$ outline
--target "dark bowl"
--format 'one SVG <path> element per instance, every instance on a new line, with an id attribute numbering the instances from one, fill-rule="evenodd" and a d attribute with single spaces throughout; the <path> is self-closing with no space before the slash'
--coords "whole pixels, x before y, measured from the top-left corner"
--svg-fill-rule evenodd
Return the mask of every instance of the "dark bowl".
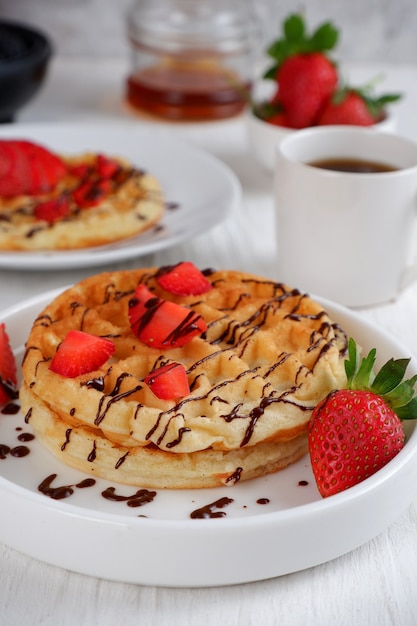
<path id="1" fill-rule="evenodd" d="M 0 123 L 11 122 L 19 109 L 29 102 L 38 91 L 44 80 L 52 50 L 51 43 L 46 35 L 29 25 L 4 20 L 0 20 Z"/>

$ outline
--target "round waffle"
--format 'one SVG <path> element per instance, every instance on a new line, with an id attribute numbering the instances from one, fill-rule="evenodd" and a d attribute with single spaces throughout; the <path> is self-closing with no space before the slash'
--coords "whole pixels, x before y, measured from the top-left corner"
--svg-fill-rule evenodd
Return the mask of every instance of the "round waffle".
<path id="1" fill-rule="evenodd" d="M 65 463 L 87 472 L 123 483 L 154 488 L 196 488 L 230 484 L 276 471 L 297 460 L 307 452 L 307 426 L 314 407 L 330 390 L 345 385 L 344 360 L 347 343 L 345 334 L 320 305 L 307 295 L 276 282 L 236 271 L 204 272 L 213 286 L 210 291 L 198 296 L 176 296 L 161 288 L 156 279 L 158 270 L 154 268 L 98 274 L 84 280 L 64 292 L 48 305 L 35 321 L 29 336 L 23 361 L 22 407 L 40 440 Z M 144 344 L 132 332 L 128 316 L 129 302 L 138 283 L 143 283 L 158 297 L 181 304 L 200 314 L 207 324 L 207 330 L 180 348 L 157 349 Z M 116 350 L 109 361 L 96 371 L 73 378 L 66 378 L 50 370 L 51 360 L 63 339 L 71 328 L 113 340 Z M 157 365 L 170 361 L 182 362 L 187 372 L 191 393 L 180 400 L 160 400 L 143 380 Z"/>
<path id="2" fill-rule="evenodd" d="M 98 246 L 110 243 L 136 235 L 148 229 L 160 220 L 164 211 L 164 203 L 162 191 L 158 180 L 150 174 L 137 169 L 125 160 L 113 158 L 112 161 L 118 165 L 117 172 L 106 180 L 107 192 L 98 203 L 81 209 L 74 200 L 74 191 L 85 182 L 85 171 L 93 167 L 98 155 L 90 153 L 75 157 L 62 159 L 68 169 L 67 173 L 52 191 L 39 195 L 7 197 L 0 197 L 0 250 L 18 251 L 53 250 L 67 250 Z M 36 213 L 36 205 L 63 197 L 69 204 L 68 214 L 54 221 L 37 218 Z M 91 193 L 95 193 L 94 184 L 91 184 Z"/>

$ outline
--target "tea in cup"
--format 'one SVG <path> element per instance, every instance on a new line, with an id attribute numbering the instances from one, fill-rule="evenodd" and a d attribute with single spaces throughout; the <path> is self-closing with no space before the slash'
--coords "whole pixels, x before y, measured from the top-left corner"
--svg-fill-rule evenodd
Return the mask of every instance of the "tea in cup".
<path id="1" fill-rule="evenodd" d="M 278 272 L 281 279 L 288 284 L 351 307 L 374 305 L 395 298 L 408 281 L 417 276 L 417 268 L 410 265 L 417 206 L 417 144 L 401 136 L 360 127 L 332 126 L 301 130 L 284 139 L 277 147 L 275 170 L 275 188 L 278 258 Z"/>

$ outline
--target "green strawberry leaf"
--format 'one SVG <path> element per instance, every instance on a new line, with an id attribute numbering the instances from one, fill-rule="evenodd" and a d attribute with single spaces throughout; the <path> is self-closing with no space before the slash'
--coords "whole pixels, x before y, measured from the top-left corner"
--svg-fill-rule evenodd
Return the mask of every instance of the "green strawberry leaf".
<path id="1" fill-rule="evenodd" d="M 396 388 L 400 384 L 403 379 L 410 360 L 411 359 L 402 359 L 394 360 L 392 358 L 382 366 L 375 378 L 371 387 L 371 390 L 378 395 L 384 396 Z"/>
<path id="2" fill-rule="evenodd" d="M 396 408 L 395 412 L 400 419 L 401 420 L 406 420 L 417 419 L 417 397 L 414 397 L 409 403 L 403 406 Z"/>
<path id="3" fill-rule="evenodd" d="M 417 375 L 408 380 L 404 381 L 400 384 L 396 386 L 393 390 L 383 395 L 384 400 L 396 413 L 398 408 L 403 407 L 410 403 L 415 393 L 415 384 L 417 380 Z"/>
<path id="4" fill-rule="evenodd" d="M 276 103 L 272 103 L 267 101 L 258 103 L 253 106 L 253 112 L 255 116 L 263 120 L 266 120 L 281 112 L 282 108 L 280 104 Z"/>
<path id="5" fill-rule="evenodd" d="M 278 66 L 277 65 L 273 65 L 275 66 L 271 66 L 267 71 L 265 71 L 261 78 L 274 80 L 276 79 L 276 74 Z"/>
<path id="6" fill-rule="evenodd" d="M 281 40 L 278 40 L 273 43 L 270 46 L 267 50 L 267 54 L 277 61 L 279 61 L 287 55 L 287 51 L 288 47 L 286 43 Z"/>
<path id="7" fill-rule="evenodd" d="M 395 412 L 400 419 L 417 419 L 417 399 L 415 386 L 417 382 L 417 374 L 404 381 L 405 373 L 411 359 L 407 358 L 397 359 L 392 358 L 385 363 L 375 375 L 374 368 L 376 357 L 376 349 L 372 349 L 367 356 L 361 359 L 355 340 L 349 337 L 348 350 L 348 358 L 345 362 L 345 369 L 347 377 L 347 388 L 355 390 L 367 390 L 382 398 L 387 405 Z"/>
<path id="8" fill-rule="evenodd" d="M 310 44 L 315 51 L 332 50 L 336 45 L 338 41 L 339 35 L 339 31 L 334 27 L 332 23 L 327 22 L 319 26 L 316 30 L 311 37 Z"/>
<path id="9" fill-rule="evenodd" d="M 356 342 L 350 337 L 348 344 L 348 358 L 345 362 L 345 370 L 348 381 L 348 385 L 353 379 L 355 374 L 359 367 L 360 359 L 359 351 L 357 349 Z"/>
<path id="10" fill-rule="evenodd" d="M 284 21 L 283 30 L 284 36 L 288 42 L 293 42 L 300 43 L 304 42 L 306 33 L 306 29 L 304 20 L 301 14 L 292 14 Z"/>
<path id="11" fill-rule="evenodd" d="M 372 384 L 374 378 L 373 369 L 376 359 L 376 350 L 375 348 L 370 351 L 368 355 L 362 359 L 359 369 L 355 375 L 352 388 L 361 389 L 369 389 Z"/>
<path id="12" fill-rule="evenodd" d="M 387 93 L 379 97 L 374 100 L 375 104 L 380 108 L 384 108 L 386 105 L 391 103 L 396 102 L 402 98 L 402 94 Z"/>
<path id="13" fill-rule="evenodd" d="M 299 54 L 315 52 L 320 52 L 325 53 L 335 47 L 338 40 L 339 32 L 330 22 L 326 22 L 320 25 L 311 35 L 307 32 L 305 20 L 301 14 L 292 14 L 284 21 L 282 31 L 282 36 L 269 45 L 266 51 L 269 56 L 275 61 L 274 65 L 267 69 L 262 78 L 275 80 L 277 71 L 287 58 Z"/>
<path id="14" fill-rule="evenodd" d="M 351 337 L 348 344 L 348 358 L 345 362 L 345 370 L 348 382 L 348 388 L 351 389 L 361 390 L 370 389 L 374 379 L 373 369 L 376 358 L 376 348 L 372 349 L 367 356 L 360 361 L 360 355 L 355 342 Z"/>

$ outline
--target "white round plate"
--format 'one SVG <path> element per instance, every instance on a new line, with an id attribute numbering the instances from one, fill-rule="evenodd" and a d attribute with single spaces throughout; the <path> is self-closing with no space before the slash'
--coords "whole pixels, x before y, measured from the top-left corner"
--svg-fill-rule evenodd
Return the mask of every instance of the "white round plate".
<path id="1" fill-rule="evenodd" d="M 136 489 L 97 479 L 94 486 L 81 488 L 79 483 L 88 476 L 64 465 L 43 448 L 36 440 L 25 442 L 17 438 L 32 431 L 20 413 L 0 416 L 0 443 L 12 449 L 22 444 L 31 451 L 27 456 L 0 455 L 0 504 L 1 512 L 0 541 L 34 558 L 80 573 L 116 581 L 159 586 L 192 587 L 227 585 L 267 579 L 311 567 L 335 558 L 352 550 L 374 537 L 395 520 L 410 504 L 417 477 L 417 433 L 412 423 L 408 425 L 408 440 L 402 451 L 378 473 L 355 487 L 333 497 L 322 499 L 316 489 L 308 456 L 292 466 L 273 475 L 228 487 L 205 490 L 163 491 L 142 494 L 148 502 L 134 507 Z M 322 300 L 329 312 L 366 350 L 377 346 L 380 363 L 392 357 L 408 357 L 407 350 L 388 335 L 346 309 Z M 27 335 L 37 314 L 58 292 L 54 291 L 10 309 L 1 316 L 6 325 L 17 359 L 21 360 Z M 38 487 L 50 475 L 56 475 L 51 487 L 72 486 L 73 494 L 59 501 L 39 492 Z M 124 501 L 108 501 L 101 493 L 110 487 L 115 488 L 116 494 L 126 496 Z M 191 514 L 206 506 L 216 517 L 192 518 Z M 410 373 L 417 373 L 416 361 L 410 363 Z"/>
<path id="2" fill-rule="evenodd" d="M 39 270 L 53 270 L 94 266 L 138 257 L 172 246 L 206 231 L 223 220 L 241 199 L 241 186 L 235 174 L 220 160 L 200 149 L 171 136 L 168 130 L 134 123 L 95 123 L 72 123 L 49 123 L 6 125 L 0 129 L 0 139 L 17 138 L 35 141 L 58 153 L 71 155 L 90 151 L 125 157 L 133 162 L 137 167 L 148 171 L 157 177 L 163 189 L 167 206 L 163 219 L 154 227 L 139 235 L 108 245 L 69 251 L 27 252 L 22 251 L 0 252 L 0 268 Z"/>

